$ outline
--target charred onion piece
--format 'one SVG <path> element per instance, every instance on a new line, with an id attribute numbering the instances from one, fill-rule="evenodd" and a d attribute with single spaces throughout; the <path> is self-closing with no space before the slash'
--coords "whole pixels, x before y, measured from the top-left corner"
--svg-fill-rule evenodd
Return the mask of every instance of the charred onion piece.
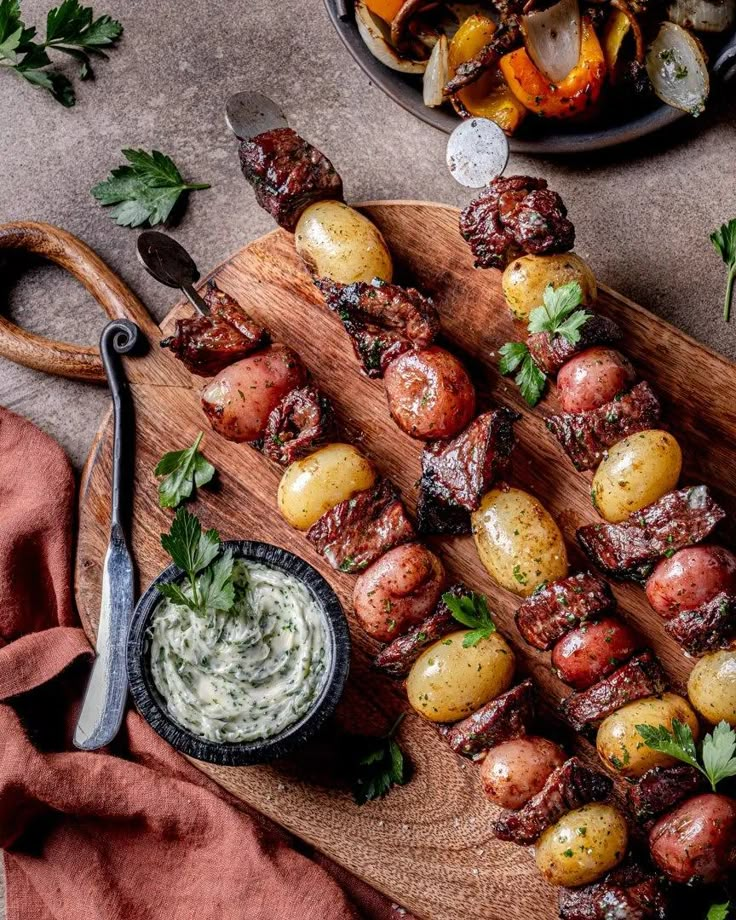
<path id="1" fill-rule="evenodd" d="M 397 49 L 400 50 L 408 46 L 405 40 L 405 33 L 410 19 L 424 7 L 427 6 L 427 0 L 404 0 L 403 4 L 394 18 L 391 23 L 391 38 L 392 42 Z"/>

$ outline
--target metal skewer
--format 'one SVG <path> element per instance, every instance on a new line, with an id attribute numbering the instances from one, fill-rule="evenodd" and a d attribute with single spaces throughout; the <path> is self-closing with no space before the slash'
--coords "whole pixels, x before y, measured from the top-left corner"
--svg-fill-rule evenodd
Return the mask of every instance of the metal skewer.
<path id="1" fill-rule="evenodd" d="M 288 127 L 288 120 L 279 106 L 269 98 L 261 93 L 245 91 L 231 95 L 226 102 L 226 121 L 228 126 L 240 140 L 246 141 L 266 131 Z"/>
<path id="2" fill-rule="evenodd" d="M 509 147 L 508 140 L 503 130 L 494 122 L 488 119 L 472 117 L 462 122 L 453 131 L 448 141 L 446 157 L 448 169 L 455 180 L 463 186 L 475 189 L 485 187 L 494 179 L 503 174 L 509 160 Z"/>
<path id="3" fill-rule="evenodd" d="M 206 302 L 196 290 L 193 284 L 199 279 L 200 274 L 195 263 L 185 248 L 171 237 L 162 232 L 150 230 L 140 233 L 136 246 L 138 258 L 145 269 L 158 281 L 167 286 L 181 290 L 195 309 L 201 315 L 208 315 L 210 310 Z"/>

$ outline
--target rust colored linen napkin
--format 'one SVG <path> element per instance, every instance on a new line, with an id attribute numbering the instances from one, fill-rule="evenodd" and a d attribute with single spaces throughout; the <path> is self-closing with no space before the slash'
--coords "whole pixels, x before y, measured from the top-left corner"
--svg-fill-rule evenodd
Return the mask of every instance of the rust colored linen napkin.
<path id="1" fill-rule="evenodd" d="M 389 920 L 400 912 L 385 898 L 323 857 L 306 853 L 306 847 L 222 791 L 160 739 L 136 713 L 130 710 L 112 749 L 93 753 L 74 751 L 70 739 L 91 657 L 91 648 L 75 617 L 71 585 L 75 484 L 69 461 L 56 443 L 25 420 L 0 407 L 0 846 L 4 849 L 8 920 L 307 920 Z"/>

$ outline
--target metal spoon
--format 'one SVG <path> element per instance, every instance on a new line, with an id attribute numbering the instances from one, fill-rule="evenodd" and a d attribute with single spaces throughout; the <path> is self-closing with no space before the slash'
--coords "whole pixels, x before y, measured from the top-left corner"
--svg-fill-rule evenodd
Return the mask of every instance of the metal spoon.
<path id="1" fill-rule="evenodd" d="M 194 261 L 184 247 L 168 235 L 158 231 L 149 230 L 141 233 L 136 244 L 138 259 L 147 271 L 157 280 L 164 285 L 181 290 L 195 309 L 201 315 L 208 315 L 210 310 L 206 302 L 192 285 L 199 279 L 200 274 Z"/>
<path id="2" fill-rule="evenodd" d="M 457 182 L 468 188 L 482 188 L 503 173 L 507 165 L 509 157 L 509 146 L 507 137 L 501 128 L 493 121 L 483 118 L 470 118 L 458 124 L 448 140 L 446 157 L 448 169 Z"/>
<path id="3" fill-rule="evenodd" d="M 132 562 L 126 541 L 124 521 L 126 512 L 130 507 L 129 472 L 132 468 L 131 454 L 134 442 L 133 406 L 120 356 L 131 352 L 138 342 L 140 334 L 139 327 L 129 320 L 118 319 L 106 324 L 100 339 L 100 352 L 113 402 L 113 471 L 110 538 L 103 566 L 102 592 L 95 658 L 73 739 L 74 746 L 84 750 L 94 750 L 109 744 L 118 732 L 122 722 L 127 694 L 126 650 L 129 625 L 134 607 L 134 579 Z"/>
<path id="4" fill-rule="evenodd" d="M 255 92 L 244 91 L 231 95 L 228 99 L 226 105 L 226 121 L 228 126 L 240 140 L 246 141 L 266 131 L 288 127 L 288 121 L 280 107 L 265 95 Z"/>

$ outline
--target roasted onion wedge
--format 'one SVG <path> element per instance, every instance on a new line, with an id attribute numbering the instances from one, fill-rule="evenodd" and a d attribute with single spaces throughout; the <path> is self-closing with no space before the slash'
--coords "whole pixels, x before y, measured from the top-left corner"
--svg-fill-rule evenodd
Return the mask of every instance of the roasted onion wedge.
<path id="1" fill-rule="evenodd" d="M 721 33 L 731 28 L 736 18 L 736 0 L 673 0 L 667 11 L 669 20 L 684 28 L 707 33 Z"/>
<path id="2" fill-rule="evenodd" d="M 685 29 L 672 22 L 664 22 L 647 54 L 647 71 L 655 93 L 666 104 L 695 116 L 703 112 L 709 92 L 709 77 L 705 54 L 698 40 Z"/>
<path id="3" fill-rule="evenodd" d="M 440 106 L 444 102 L 443 89 L 449 78 L 448 51 L 448 42 L 445 35 L 441 35 L 433 49 L 426 67 L 423 80 L 423 99 L 425 106 L 434 107 Z"/>
<path id="4" fill-rule="evenodd" d="M 570 73 L 577 64 L 580 57 L 582 26 L 581 14 L 578 0 L 560 0 L 556 4 L 544 10 L 535 11 L 522 17 L 521 22 L 527 50 L 538 69 L 553 83 L 559 83 Z"/>
<path id="5" fill-rule="evenodd" d="M 390 27 L 380 18 L 374 14 L 362 0 L 356 0 L 355 9 L 355 19 L 359 34 L 370 51 L 381 63 L 394 70 L 409 74 L 423 74 L 427 66 L 427 61 L 413 60 L 400 55 L 390 40 Z"/>

